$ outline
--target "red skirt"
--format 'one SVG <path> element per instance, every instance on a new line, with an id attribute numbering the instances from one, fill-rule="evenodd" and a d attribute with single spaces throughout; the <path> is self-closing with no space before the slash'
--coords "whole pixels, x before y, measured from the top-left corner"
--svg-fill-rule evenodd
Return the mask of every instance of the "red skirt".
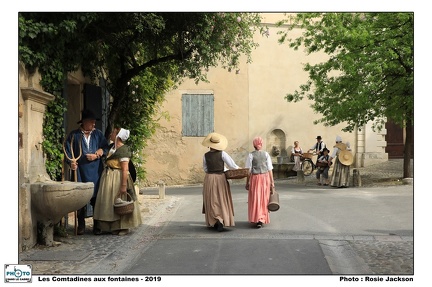
<path id="1" fill-rule="evenodd" d="M 261 174 L 251 174 L 249 186 L 248 199 L 248 218 L 249 222 L 254 223 L 262 222 L 263 223 L 270 223 L 269 211 L 267 206 L 269 201 L 270 194 L 271 180 L 268 172 Z"/>

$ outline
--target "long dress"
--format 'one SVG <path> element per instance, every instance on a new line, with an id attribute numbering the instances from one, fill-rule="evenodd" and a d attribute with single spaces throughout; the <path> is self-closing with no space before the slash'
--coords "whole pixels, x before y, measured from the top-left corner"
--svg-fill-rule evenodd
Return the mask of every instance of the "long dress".
<path id="1" fill-rule="evenodd" d="M 133 213 L 121 216 L 115 213 L 113 205 L 119 191 L 121 183 L 121 170 L 120 161 L 131 156 L 127 146 L 123 145 L 115 151 L 111 150 L 106 162 L 106 167 L 102 173 L 99 188 L 98 195 L 96 201 L 94 215 L 94 219 L 99 221 L 99 227 L 102 232 L 111 232 L 123 229 L 130 229 L 138 226 L 142 223 L 140 207 L 134 188 L 132 179 L 129 173 L 127 183 L 127 189 L 134 201 L 134 208 Z M 124 196 L 122 199 L 125 200 Z"/>
<path id="2" fill-rule="evenodd" d="M 333 159 L 336 154 L 336 158 L 331 178 L 330 186 L 335 187 L 349 187 L 350 166 L 344 165 L 341 163 L 338 156 L 341 150 L 339 148 L 335 147 L 334 148 L 332 157 Z"/>
<path id="3" fill-rule="evenodd" d="M 204 178 L 203 187 L 203 201 L 202 212 L 205 216 L 205 222 L 208 227 L 213 227 L 219 220 L 225 227 L 235 226 L 233 202 L 229 183 L 223 171 L 225 170 L 225 164 L 231 169 L 235 169 L 239 168 L 232 159 L 226 152 L 214 150 L 206 153 L 203 159 L 203 168 L 206 173 Z M 209 162 L 209 156 L 213 157 L 213 161 Z M 215 168 L 215 161 L 219 168 Z"/>
<path id="4" fill-rule="evenodd" d="M 292 156 L 294 160 L 294 164 L 295 162 L 293 169 L 291 170 L 296 171 L 302 170 L 301 169 L 301 157 L 299 156 L 303 153 L 301 148 L 299 147 L 297 148 L 293 147 L 292 150 L 292 154 L 296 153 L 300 155 L 292 155 Z"/>
<path id="5" fill-rule="evenodd" d="M 248 203 L 248 222 L 255 223 L 261 222 L 265 224 L 270 223 L 270 217 L 268 207 L 267 208 L 269 202 L 271 185 L 271 180 L 269 172 L 272 172 L 273 166 L 269 154 L 264 151 L 255 151 L 250 153 L 246 161 L 245 167 L 251 169 L 250 179 L 249 180 Z"/>

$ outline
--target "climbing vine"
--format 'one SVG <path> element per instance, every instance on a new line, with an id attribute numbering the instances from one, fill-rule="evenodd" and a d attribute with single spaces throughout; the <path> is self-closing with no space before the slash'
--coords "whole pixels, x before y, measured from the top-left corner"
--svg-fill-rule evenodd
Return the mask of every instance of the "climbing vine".
<path id="1" fill-rule="evenodd" d="M 133 152 L 139 179 L 145 176 L 141 154 L 147 141 L 156 130 L 158 118 L 166 116 L 158 110 L 167 91 L 180 83 L 185 78 L 193 79 L 197 82 L 207 80 L 206 75 L 210 68 L 220 66 L 230 71 L 237 70 L 241 58 L 251 63 L 251 51 L 259 45 L 253 40 L 255 31 L 259 28 L 263 33 L 259 13 L 152 13 L 130 12 L 125 13 L 69 12 L 60 13 L 38 12 L 19 12 L 19 60 L 24 63 L 28 71 L 39 71 L 42 77 L 41 84 L 44 90 L 55 95 L 55 100 L 49 104 L 46 112 L 43 133 L 43 147 L 47 156 L 46 167 L 49 175 L 57 181 L 61 176 L 62 143 L 64 136 L 63 117 L 67 107 L 61 93 L 68 73 L 81 70 L 89 82 L 95 83 L 101 78 L 105 79 L 111 99 L 106 135 L 113 126 L 117 125 L 131 130 L 131 136 L 128 142 Z"/>
<path id="2" fill-rule="evenodd" d="M 128 95 L 119 107 L 118 112 L 120 116 L 117 117 L 113 125 L 125 128 L 130 130 L 130 136 L 127 143 L 133 152 L 132 159 L 137 169 L 137 175 L 138 179 L 145 179 L 144 159 L 141 153 L 146 146 L 147 140 L 151 138 L 158 126 L 158 121 L 161 117 L 168 118 L 167 114 L 160 111 L 160 106 L 164 99 L 164 95 L 172 86 L 172 82 L 156 75 L 149 69 L 137 77 L 132 78 L 127 84 L 127 91 Z"/>
<path id="3" fill-rule="evenodd" d="M 63 151 L 62 146 L 65 133 L 63 122 L 63 116 L 66 111 L 66 102 L 60 95 L 55 95 L 55 100 L 49 103 L 45 115 L 43 129 L 43 136 L 44 138 L 42 144 L 43 149 L 46 155 L 46 162 L 45 164 L 47 172 L 51 179 L 59 181 L 62 180 L 62 169 Z"/>

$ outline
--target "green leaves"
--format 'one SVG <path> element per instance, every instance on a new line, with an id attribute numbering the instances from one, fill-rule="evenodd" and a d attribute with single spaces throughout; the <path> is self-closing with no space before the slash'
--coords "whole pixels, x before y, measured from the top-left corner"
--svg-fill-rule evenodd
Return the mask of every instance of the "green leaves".
<path id="1" fill-rule="evenodd" d="M 65 133 L 62 120 L 63 116 L 66 111 L 66 101 L 60 96 L 57 94 L 55 100 L 49 103 L 47 107 L 47 111 L 45 114 L 43 129 L 44 141 L 43 139 L 42 146 L 46 156 L 46 162 L 45 164 L 47 172 L 51 179 L 59 181 L 62 180 L 62 170 L 63 150 L 62 146 Z"/>
<path id="2" fill-rule="evenodd" d="M 413 13 L 301 13 L 290 17 L 278 24 L 289 23 L 293 24 L 287 30 L 280 32 L 280 43 L 287 42 L 294 49 L 305 46 L 307 53 L 324 52 L 329 56 L 326 62 L 312 65 L 307 63 L 303 69 L 309 73 L 309 81 L 297 90 L 285 96 L 288 101 L 299 101 L 305 96 L 316 102 L 312 106 L 315 111 L 322 114 L 323 118 L 316 122 L 331 125 L 346 122 L 345 129 L 351 131 L 357 126 L 361 126 L 370 121 L 376 121 L 377 126 L 381 125 L 382 118 L 387 117 L 403 126 L 407 120 L 411 121 L 413 114 L 414 93 L 413 88 L 413 60 L 414 54 L 413 37 L 414 33 L 413 24 Z M 290 31 L 298 27 L 303 30 L 302 36 L 295 38 L 290 38 Z"/>
<path id="3" fill-rule="evenodd" d="M 264 33 L 259 13 L 194 13 L 180 12 L 142 13 L 138 12 L 130 13 L 93 13 L 81 12 L 77 13 L 21 12 L 19 16 L 19 59 L 29 68 L 38 68 L 42 75 L 41 85 L 48 93 L 61 92 L 68 73 L 81 69 L 86 77 L 96 84 L 100 78 L 105 78 L 112 100 L 108 126 L 117 125 L 130 129 L 132 135 L 130 143 L 134 152 L 134 162 L 140 163 L 138 156 L 145 146 L 145 141 L 151 137 L 157 127 L 157 120 L 161 115 L 158 109 L 167 91 L 180 83 L 185 78 L 192 78 L 197 82 L 206 80 L 206 73 L 213 67 L 220 65 L 229 71 L 235 71 L 243 54 L 249 63 L 252 50 L 258 46 L 253 40 L 255 31 L 259 29 Z M 54 104 L 48 108 L 44 133 L 46 151 L 50 153 L 47 163 L 50 175 L 58 177 L 56 166 L 62 166 L 55 150 L 63 135 L 55 133 L 64 130 L 50 119 L 63 117 L 64 104 L 61 97 L 57 97 Z"/>

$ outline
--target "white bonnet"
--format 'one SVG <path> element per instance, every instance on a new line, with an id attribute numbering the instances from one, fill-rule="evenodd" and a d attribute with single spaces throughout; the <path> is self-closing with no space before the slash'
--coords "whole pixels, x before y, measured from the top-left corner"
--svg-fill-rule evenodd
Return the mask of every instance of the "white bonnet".
<path id="1" fill-rule="evenodd" d="M 117 133 L 117 137 L 119 137 L 123 142 L 127 140 L 129 138 L 130 132 L 129 130 L 121 128 L 118 134 Z"/>
<path id="2" fill-rule="evenodd" d="M 334 141 L 338 142 L 342 142 L 342 138 L 340 136 L 336 136 L 336 140 Z"/>

